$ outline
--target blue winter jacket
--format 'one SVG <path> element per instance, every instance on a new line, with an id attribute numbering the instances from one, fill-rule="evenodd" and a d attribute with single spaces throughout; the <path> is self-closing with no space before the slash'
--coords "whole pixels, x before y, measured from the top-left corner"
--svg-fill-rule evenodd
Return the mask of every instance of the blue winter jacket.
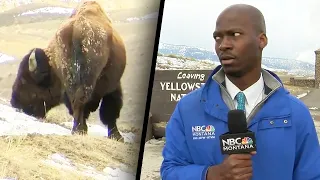
<path id="1" fill-rule="evenodd" d="M 317 135 L 312 117 L 307 107 L 298 99 L 290 94 L 283 86 L 278 76 L 268 70 L 263 70 L 262 72 L 265 83 L 265 101 L 261 107 L 256 109 L 250 117 L 248 128 L 255 133 L 256 138 L 257 154 L 252 157 L 253 165 L 253 175 L 252 180 L 320 180 L 320 149 Z M 174 111 L 166 127 L 166 142 L 163 151 L 163 160 L 160 172 L 163 180 L 205 180 L 207 170 L 209 166 L 222 164 L 224 157 L 221 153 L 219 141 L 219 136 L 224 133 L 228 132 L 227 121 L 227 114 L 229 110 L 234 108 L 231 98 L 226 92 L 224 86 L 224 72 L 219 65 L 211 74 L 204 86 L 187 94 L 178 102 Z"/>

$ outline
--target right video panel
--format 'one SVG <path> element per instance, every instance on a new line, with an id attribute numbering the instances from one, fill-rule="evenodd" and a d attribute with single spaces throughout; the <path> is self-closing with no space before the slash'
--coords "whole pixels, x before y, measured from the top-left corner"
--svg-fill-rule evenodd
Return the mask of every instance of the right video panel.
<path id="1" fill-rule="evenodd" d="M 173 0 L 165 2 L 155 70 L 149 118 L 140 179 L 184 180 L 247 179 L 253 180 L 288 179 L 320 179 L 320 162 L 319 139 L 320 127 L 319 105 L 320 60 L 319 27 L 317 20 L 320 15 L 316 8 L 320 3 L 311 0 L 299 1 L 241 1 L 196 1 Z"/>

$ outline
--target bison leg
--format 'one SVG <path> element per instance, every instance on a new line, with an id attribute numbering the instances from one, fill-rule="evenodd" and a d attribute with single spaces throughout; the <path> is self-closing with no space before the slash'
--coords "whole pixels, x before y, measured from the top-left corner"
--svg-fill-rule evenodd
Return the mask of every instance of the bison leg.
<path id="1" fill-rule="evenodd" d="M 115 90 L 115 91 L 105 95 L 102 100 L 99 110 L 100 119 L 103 124 L 108 126 L 109 133 L 109 138 L 113 138 L 119 141 L 123 141 L 123 139 L 118 129 L 116 124 L 116 120 L 119 118 L 121 109 L 123 105 L 122 94 L 122 90 L 120 85 L 119 88 Z"/>
<path id="2" fill-rule="evenodd" d="M 82 106 L 84 105 L 80 106 L 74 110 L 74 115 L 73 113 L 74 119 L 74 125 L 72 130 L 72 134 L 78 133 L 76 134 L 86 135 L 88 130 L 88 126 L 87 126 L 85 117 L 84 116 L 84 106 Z"/>
<path id="3" fill-rule="evenodd" d="M 68 96 L 65 92 L 64 94 L 64 103 L 68 110 L 70 115 L 71 115 L 74 117 L 73 122 L 73 126 L 71 132 L 73 134 L 77 134 L 75 133 L 82 134 L 87 134 L 87 129 L 88 129 L 86 124 L 86 120 L 90 114 L 85 107 L 80 107 L 75 110 L 72 107 L 72 105 Z"/>
<path id="4" fill-rule="evenodd" d="M 67 94 L 65 92 L 64 95 L 64 103 L 68 110 L 70 115 L 73 115 L 74 111 L 73 111 L 71 103 L 69 98 Z M 73 121 L 72 134 L 73 134 L 75 133 L 77 128 L 79 124 L 79 122 L 75 119 L 73 119 Z"/>
<path id="5" fill-rule="evenodd" d="M 90 113 L 96 111 L 99 105 L 100 101 L 100 99 L 94 99 L 89 102 L 85 104 L 83 111 L 83 116 L 82 121 L 83 119 L 84 124 L 80 124 L 80 118 L 74 118 L 73 123 L 72 134 L 74 134 L 83 131 L 82 133 L 87 133 L 87 129 L 86 121 L 89 117 Z M 65 92 L 64 97 L 64 102 L 66 106 L 69 111 L 69 114 L 72 115 L 74 114 L 71 103 L 68 97 Z"/>

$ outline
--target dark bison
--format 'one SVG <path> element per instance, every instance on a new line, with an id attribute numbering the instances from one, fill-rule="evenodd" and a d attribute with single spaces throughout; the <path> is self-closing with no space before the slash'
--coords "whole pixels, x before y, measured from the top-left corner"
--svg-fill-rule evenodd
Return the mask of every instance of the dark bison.
<path id="1" fill-rule="evenodd" d="M 20 64 L 18 73 L 12 89 L 11 105 L 27 114 L 40 118 L 44 118 L 47 111 L 61 103 L 65 104 L 74 119 L 74 125 L 72 129 L 72 133 L 81 133 L 86 134 L 88 129 L 86 121 L 90 113 L 96 111 L 100 104 L 99 110 L 101 122 L 108 126 L 110 136 L 119 140 L 121 137 L 116 125 L 116 119 L 119 118 L 121 109 L 123 104 L 121 83 L 120 81 L 125 69 L 126 63 L 126 50 L 122 39 L 115 29 L 113 29 L 112 24 L 109 18 L 97 2 L 91 1 L 87 1 L 78 7 L 57 32 L 46 48 L 34 48 L 23 58 Z"/>

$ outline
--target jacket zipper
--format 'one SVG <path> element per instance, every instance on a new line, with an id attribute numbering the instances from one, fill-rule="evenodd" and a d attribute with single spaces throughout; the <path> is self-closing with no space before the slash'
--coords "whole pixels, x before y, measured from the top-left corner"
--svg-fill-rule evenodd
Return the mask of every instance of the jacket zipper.
<path id="1" fill-rule="evenodd" d="M 248 117 L 248 122 L 251 122 L 252 118 L 252 114 L 258 113 L 256 112 L 258 107 L 259 109 L 261 105 L 273 94 L 275 94 L 273 93 L 281 87 L 279 85 L 278 87 L 274 89 L 261 101 L 255 106 L 251 112 Z M 248 123 L 248 127 L 252 124 Z"/>
<path id="2" fill-rule="evenodd" d="M 252 119 L 250 118 L 252 118 L 252 114 L 256 113 L 257 109 L 258 108 L 271 96 L 274 92 L 280 88 L 280 86 L 278 86 L 278 87 L 274 89 L 261 101 L 255 106 L 249 115 L 247 119 L 249 123 Z M 229 99 L 229 101 L 230 99 L 232 103 L 231 104 L 233 108 L 234 109 L 235 109 L 235 105 L 234 105 L 232 97 L 230 95 L 226 89 L 221 83 L 216 81 L 219 85 L 221 88 L 222 86 L 222 88 L 227 95 Z M 248 122 L 248 126 L 249 128 L 249 124 Z"/>

